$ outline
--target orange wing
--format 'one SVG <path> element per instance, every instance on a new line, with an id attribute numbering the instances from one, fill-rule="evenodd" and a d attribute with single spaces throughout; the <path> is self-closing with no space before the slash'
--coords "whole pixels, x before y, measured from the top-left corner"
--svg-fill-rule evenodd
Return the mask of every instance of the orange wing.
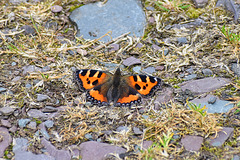
<path id="1" fill-rule="evenodd" d="M 81 69 L 83 70 L 78 70 L 75 72 L 76 80 L 80 90 L 83 91 L 88 91 L 87 94 L 87 99 L 96 104 L 107 103 L 107 91 L 109 83 L 108 83 L 111 78 L 111 74 L 110 73 L 97 70 Z"/>
<path id="2" fill-rule="evenodd" d="M 144 75 L 131 75 L 133 76 L 129 76 L 125 77 L 126 80 L 129 86 L 130 86 L 134 89 L 139 93 L 144 96 L 148 96 L 152 94 L 155 90 L 161 86 L 161 79 L 156 77 Z"/>

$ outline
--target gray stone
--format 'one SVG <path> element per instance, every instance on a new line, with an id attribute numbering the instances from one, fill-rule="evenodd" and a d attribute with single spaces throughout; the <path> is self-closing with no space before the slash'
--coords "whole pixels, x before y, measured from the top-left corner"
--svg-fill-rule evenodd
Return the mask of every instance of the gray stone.
<path id="1" fill-rule="evenodd" d="M 128 132 L 129 130 L 130 129 L 126 126 L 120 126 L 115 130 L 118 132 L 122 132 L 123 131 Z"/>
<path id="2" fill-rule="evenodd" d="M 16 82 L 20 80 L 21 78 L 21 76 L 17 76 L 13 78 L 12 81 L 12 82 Z"/>
<path id="3" fill-rule="evenodd" d="M 180 37 L 178 38 L 177 39 L 178 43 L 181 44 L 186 44 L 188 41 L 186 37 Z"/>
<path id="4" fill-rule="evenodd" d="M 121 154 L 126 152 L 126 149 L 116 146 L 105 143 L 103 143 L 92 141 L 87 141 L 89 142 L 84 142 L 80 144 L 80 154 L 82 159 L 85 160 L 104 160 L 107 155 L 112 153 L 113 154 Z"/>
<path id="5" fill-rule="evenodd" d="M 33 86 L 29 83 L 28 83 L 24 86 L 29 89 Z"/>
<path id="6" fill-rule="evenodd" d="M 78 27 L 78 31 L 77 36 L 79 37 L 83 35 L 83 38 L 88 39 L 95 39 L 100 37 L 106 34 L 107 32 L 112 31 L 111 38 L 115 38 L 125 33 L 130 32 L 130 36 L 135 36 L 139 37 L 143 36 L 146 23 L 145 13 L 144 13 L 140 4 L 140 1 L 136 0 L 108 0 L 104 5 L 102 2 L 92 3 L 88 4 L 78 8 L 73 11 L 70 16 L 71 21 L 75 22 Z M 106 42 L 111 40 L 110 36 L 106 36 L 100 40 Z"/>
<path id="7" fill-rule="evenodd" d="M 231 67 L 231 69 L 239 78 L 240 76 L 240 64 L 234 63 L 233 63 Z"/>
<path id="8" fill-rule="evenodd" d="M 181 141 L 181 142 L 187 151 L 199 151 L 199 149 L 200 149 L 203 142 L 203 137 L 197 136 L 184 135 L 186 136 L 182 138 Z"/>
<path id="9" fill-rule="evenodd" d="M 133 130 L 134 134 L 139 135 L 143 134 L 143 132 L 137 127 L 133 127 Z"/>
<path id="10" fill-rule="evenodd" d="M 14 140 L 14 142 L 13 151 L 15 155 L 14 158 L 16 160 L 55 160 L 55 158 L 48 155 L 42 154 L 33 154 L 32 152 L 28 152 L 27 150 L 28 146 L 28 140 L 24 138 L 18 138 Z"/>
<path id="11" fill-rule="evenodd" d="M 211 95 L 207 95 L 206 97 L 198 99 L 197 98 L 191 101 L 192 102 L 196 104 L 198 106 L 200 103 L 202 107 L 205 105 L 206 105 L 207 111 L 209 113 L 225 113 L 227 112 L 234 107 L 234 104 L 231 104 L 229 101 L 221 100 L 218 98 L 216 99 L 215 103 L 211 104 L 208 103 L 209 99 L 214 96 Z"/>
<path id="12" fill-rule="evenodd" d="M 42 122 L 39 126 L 41 134 L 42 134 L 45 139 L 49 140 L 50 138 L 50 137 L 48 133 L 44 124 Z"/>
<path id="13" fill-rule="evenodd" d="M 9 133 L 7 128 L 1 127 L 0 128 L 0 157 L 3 157 L 4 156 L 4 152 L 7 147 L 11 144 L 12 140 L 11 135 Z"/>
<path id="14" fill-rule="evenodd" d="M 35 29 L 31 26 L 27 25 L 25 25 L 20 28 L 25 30 L 24 31 L 25 35 L 29 35 L 30 34 L 31 35 L 36 33 Z"/>
<path id="15" fill-rule="evenodd" d="M 157 71 L 155 69 L 154 67 L 149 67 L 142 70 L 143 73 L 151 74 Z"/>
<path id="16" fill-rule="evenodd" d="M 11 123 L 7 120 L 1 119 L 1 125 L 5 127 L 10 128 L 11 127 Z"/>
<path id="17" fill-rule="evenodd" d="M 49 96 L 42 94 L 37 94 L 37 101 L 40 102 L 47 100 L 49 97 Z"/>
<path id="18" fill-rule="evenodd" d="M 166 48 L 164 51 L 164 56 L 167 56 L 169 52 L 168 48 L 167 50 Z"/>
<path id="19" fill-rule="evenodd" d="M 8 89 L 2 87 L 0 87 L 0 93 L 4 92 Z"/>
<path id="20" fill-rule="evenodd" d="M 44 122 L 45 126 L 48 128 L 52 128 L 54 124 L 55 123 L 51 120 L 48 120 Z"/>
<path id="21" fill-rule="evenodd" d="M 71 160 L 71 155 L 69 151 L 67 150 L 63 150 L 65 149 L 60 150 L 56 149 L 56 147 L 54 146 L 48 141 L 44 138 L 41 139 L 41 143 L 44 147 L 45 149 L 46 147 L 46 152 L 49 153 L 47 154 L 55 158 L 55 160 Z"/>
<path id="22" fill-rule="evenodd" d="M 212 70 L 208 69 L 203 69 L 202 72 L 205 76 L 209 76 L 213 75 L 213 74 Z"/>
<path id="23" fill-rule="evenodd" d="M 210 92 L 217 89 L 229 84 L 230 82 L 230 80 L 225 78 L 219 78 L 207 77 L 207 78 L 195 80 L 191 80 L 186 82 L 184 82 L 181 84 L 180 85 L 181 88 L 184 92 L 187 88 L 188 89 L 193 93 L 200 94 L 208 92 Z"/>
<path id="24" fill-rule="evenodd" d="M 190 73 L 191 75 L 194 71 L 192 67 L 191 67 L 187 69 L 186 68 L 186 72 Z"/>
<path id="25" fill-rule="evenodd" d="M 12 62 L 11 65 L 14 66 L 18 63 L 15 62 Z"/>
<path id="26" fill-rule="evenodd" d="M 211 96 L 208 101 L 209 104 L 214 104 L 216 102 L 217 98 L 218 97 L 212 96 Z"/>
<path id="27" fill-rule="evenodd" d="M 191 74 L 186 76 L 185 75 L 184 80 L 188 80 L 186 81 L 193 79 L 197 77 L 197 75 L 195 74 Z"/>
<path id="28" fill-rule="evenodd" d="M 206 6 L 208 2 L 208 0 L 193 0 L 194 4 L 195 4 L 196 8 L 202 8 Z"/>
<path id="29" fill-rule="evenodd" d="M 183 24 L 179 24 L 169 25 L 166 26 L 165 29 L 169 29 L 168 30 L 172 28 L 179 28 L 177 29 L 186 28 L 191 28 L 196 26 L 199 27 L 203 24 L 205 23 L 205 21 L 199 18 L 196 19 L 192 22 L 187 23 Z"/>
<path id="30" fill-rule="evenodd" d="M 165 87 L 161 90 L 163 91 L 159 94 L 154 102 L 154 108 L 158 110 L 161 104 L 163 104 L 168 103 L 172 98 L 173 100 L 173 89 L 166 87 Z"/>
<path id="31" fill-rule="evenodd" d="M 32 120 L 28 119 L 19 119 L 18 122 L 18 124 L 20 128 L 23 128 Z"/>
<path id="32" fill-rule="evenodd" d="M 235 1 L 231 0 L 218 0 L 216 4 L 216 7 L 222 7 L 227 10 L 233 13 L 234 15 L 234 20 L 236 23 L 239 17 L 239 14 L 240 10 L 238 9 L 238 5 L 233 2 Z"/>
<path id="33" fill-rule="evenodd" d="M 141 68 L 141 66 L 136 66 L 132 68 L 133 72 L 138 73 L 139 75 Z"/>
<path id="34" fill-rule="evenodd" d="M 28 65 L 30 66 L 25 66 L 21 69 L 23 69 L 23 75 L 27 75 L 25 74 L 33 72 L 38 72 L 38 71 L 42 72 L 42 69 L 33 65 Z"/>
<path id="35" fill-rule="evenodd" d="M 154 44 L 153 43 L 152 48 L 157 51 L 161 49 L 161 47 L 157 46 L 159 45 Z"/>
<path id="36" fill-rule="evenodd" d="M 138 59 L 134 57 L 130 57 L 124 60 L 123 61 L 123 65 L 128 66 L 128 67 L 134 65 L 141 64 L 141 61 Z"/>
<path id="37" fill-rule="evenodd" d="M 216 138 L 213 139 L 209 138 L 210 145 L 219 147 L 224 144 L 224 143 L 232 134 L 234 130 L 234 128 L 227 127 L 223 127 L 222 130 L 217 133 L 217 136 L 216 135 L 213 135 L 214 138 L 216 136 Z"/>
<path id="38" fill-rule="evenodd" d="M 51 7 L 51 11 L 54 13 L 57 13 L 62 11 L 63 7 L 58 5 L 55 5 Z"/>
<path id="39" fill-rule="evenodd" d="M 14 111 L 16 109 L 14 109 L 10 107 L 2 107 L 1 109 L 0 107 L 0 112 L 4 114 L 5 115 L 11 115 Z"/>
<path id="40" fill-rule="evenodd" d="M 142 149 L 143 148 L 144 149 L 148 149 L 153 143 L 153 141 L 143 141 Z"/>
<path id="41" fill-rule="evenodd" d="M 86 133 L 84 137 L 89 140 L 92 140 L 93 138 L 91 134 L 87 133 L 87 135 Z"/>
<path id="42" fill-rule="evenodd" d="M 46 114 L 41 111 L 37 109 L 30 109 L 27 113 L 28 116 L 34 118 L 38 118 L 36 119 L 41 118 L 45 118 L 48 116 Z"/>
<path id="43" fill-rule="evenodd" d="M 50 106 L 46 106 L 45 109 L 44 107 L 42 111 L 45 113 L 52 113 L 58 111 L 58 109 L 54 107 Z"/>
<path id="44" fill-rule="evenodd" d="M 72 159 L 78 159 L 80 155 L 80 147 L 79 147 L 76 145 L 73 145 L 69 146 L 69 148 L 71 152 Z"/>
<path id="45" fill-rule="evenodd" d="M 35 130 L 37 126 L 37 123 L 32 121 L 26 126 L 29 128 Z"/>

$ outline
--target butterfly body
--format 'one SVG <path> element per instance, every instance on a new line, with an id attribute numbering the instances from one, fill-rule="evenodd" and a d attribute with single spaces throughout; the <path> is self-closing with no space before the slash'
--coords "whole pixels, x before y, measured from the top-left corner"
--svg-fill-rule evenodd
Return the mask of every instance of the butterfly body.
<path id="1" fill-rule="evenodd" d="M 161 79 L 156 77 L 144 75 L 130 75 L 122 76 L 119 67 L 113 75 L 111 73 L 103 71 L 87 69 L 77 70 L 74 74 L 74 78 L 78 86 L 81 91 L 87 91 L 87 100 L 88 100 L 95 104 L 102 105 L 109 105 L 112 101 L 115 106 L 130 106 L 133 104 L 141 103 L 141 96 L 148 96 L 152 94 L 156 89 L 160 87 L 161 83 Z"/>

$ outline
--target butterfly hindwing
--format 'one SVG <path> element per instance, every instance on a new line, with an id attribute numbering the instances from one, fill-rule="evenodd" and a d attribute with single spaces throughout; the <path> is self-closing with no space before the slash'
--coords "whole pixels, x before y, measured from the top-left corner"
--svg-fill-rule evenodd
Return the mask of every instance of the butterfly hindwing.
<path id="1" fill-rule="evenodd" d="M 156 89 L 160 87 L 161 83 L 161 79 L 156 77 L 145 75 L 133 75 L 131 76 L 125 77 L 125 78 L 128 83 L 128 85 L 135 89 L 138 93 L 144 96 L 148 96 L 152 95 L 152 94 Z"/>

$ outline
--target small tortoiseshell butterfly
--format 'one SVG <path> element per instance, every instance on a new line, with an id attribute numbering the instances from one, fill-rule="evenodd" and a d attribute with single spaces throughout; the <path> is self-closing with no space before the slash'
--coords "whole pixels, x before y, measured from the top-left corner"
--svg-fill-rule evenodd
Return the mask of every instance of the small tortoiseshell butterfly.
<path id="1" fill-rule="evenodd" d="M 156 77 L 145 75 L 126 75 L 122 76 L 119 67 L 113 75 L 109 72 L 96 70 L 87 69 L 77 70 L 74 74 L 74 79 L 78 86 L 81 91 L 87 91 L 87 100 L 91 101 L 93 104 L 104 105 L 109 105 L 112 101 L 114 104 L 114 106 L 130 106 L 133 104 L 141 103 L 141 97 L 144 96 L 146 97 L 152 94 L 156 89 L 160 87 L 161 83 L 161 79 Z"/>

